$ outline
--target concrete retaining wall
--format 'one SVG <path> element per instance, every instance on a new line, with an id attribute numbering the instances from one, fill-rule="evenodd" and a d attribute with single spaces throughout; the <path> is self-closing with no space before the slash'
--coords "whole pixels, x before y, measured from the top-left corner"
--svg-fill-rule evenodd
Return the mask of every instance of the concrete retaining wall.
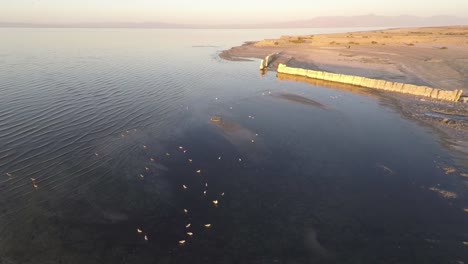
<path id="1" fill-rule="evenodd" d="M 274 54 L 271 54 L 267 56 L 266 56 L 264 60 L 261 60 L 260 68 L 261 70 L 269 67 L 270 64 L 276 59 L 277 55 L 277 53 L 272 53 Z"/>
<path id="2" fill-rule="evenodd" d="M 433 98 L 436 99 L 456 102 L 460 100 L 463 90 L 457 90 L 451 91 L 438 89 L 425 86 L 420 86 L 395 82 L 367 78 L 363 77 L 318 71 L 289 67 L 283 64 L 279 64 L 277 72 L 286 74 L 302 76 L 315 79 L 347 84 L 369 88 L 403 93 Z"/>

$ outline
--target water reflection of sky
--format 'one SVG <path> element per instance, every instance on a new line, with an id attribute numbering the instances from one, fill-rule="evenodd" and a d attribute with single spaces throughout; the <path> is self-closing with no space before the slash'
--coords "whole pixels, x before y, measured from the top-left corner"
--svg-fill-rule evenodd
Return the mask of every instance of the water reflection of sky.
<path id="1" fill-rule="evenodd" d="M 429 130 L 402 118 L 396 110 L 382 104 L 376 97 L 359 95 L 336 89 L 322 88 L 299 82 L 279 81 L 273 73 L 260 78 L 257 62 L 229 62 L 220 60 L 216 55 L 218 51 L 258 36 L 261 31 L 183 30 L 84 30 L 1 30 L 10 37 L 0 45 L 2 51 L 0 112 L 0 173 L 6 176 L 0 182 L 1 260 L 10 263 L 147 263 L 159 262 L 232 263 L 449 263 L 466 258 L 466 191 L 463 180 L 455 174 L 445 174 L 441 167 L 450 166 L 451 158 Z M 210 122 L 212 116 L 221 116 L 223 125 Z M 266 32 L 267 37 L 278 36 L 279 32 Z M 306 100 L 313 100 L 326 107 L 321 107 Z M 205 44 L 213 47 L 192 47 Z"/>

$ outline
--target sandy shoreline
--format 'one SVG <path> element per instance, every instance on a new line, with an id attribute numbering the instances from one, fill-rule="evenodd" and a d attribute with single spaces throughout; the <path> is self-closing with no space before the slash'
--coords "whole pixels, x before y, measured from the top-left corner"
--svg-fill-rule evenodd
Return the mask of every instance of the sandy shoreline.
<path id="1" fill-rule="evenodd" d="M 414 28 L 396 29 L 334 34 L 298 36 L 283 36 L 278 39 L 271 39 L 254 42 L 248 42 L 241 46 L 234 47 L 221 53 L 219 57 L 229 60 L 244 60 L 248 58 L 262 58 L 272 53 L 279 53 L 278 57 L 271 66 L 271 70 L 276 70 L 278 63 L 284 63 L 290 66 L 331 72 L 426 86 L 448 90 L 462 89 L 464 96 L 468 95 L 468 26 L 456 26 L 458 27 Z M 432 99 L 394 93 L 381 93 L 381 95 L 390 100 L 405 116 L 432 127 L 443 133 L 443 137 L 451 149 L 459 151 L 464 155 L 468 154 L 468 104 L 445 102 Z"/>

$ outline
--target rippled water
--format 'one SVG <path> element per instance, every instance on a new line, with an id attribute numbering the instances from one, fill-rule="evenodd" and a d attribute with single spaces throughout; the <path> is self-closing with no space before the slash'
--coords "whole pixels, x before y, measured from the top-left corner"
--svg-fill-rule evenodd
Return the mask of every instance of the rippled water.
<path id="1" fill-rule="evenodd" d="M 217 52 L 246 41 L 289 34 L 318 33 L 318 30 L 144 30 L 40 29 L 1 29 L 0 64 L 0 263 L 394 263 L 456 263 L 467 259 L 468 223 L 466 181 L 456 173 L 445 174 L 443 168 L 451 165 L 452 157 L 429 130 L 402 118 L 390 105 L 371 94 L 357 94 L 295 82 L 277 80 L 273 73 L 260 77 L 257 62 L 229 62 L 218 59 Z M 209 122 L 214 115 L 222 118 L 223 124 Z"/>

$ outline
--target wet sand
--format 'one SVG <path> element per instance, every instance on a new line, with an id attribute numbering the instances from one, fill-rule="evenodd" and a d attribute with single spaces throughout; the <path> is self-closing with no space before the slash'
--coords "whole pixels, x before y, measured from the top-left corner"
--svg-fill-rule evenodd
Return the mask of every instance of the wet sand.
<path id="1" fill-rule="evenodd" d="M 390 81 L 421 85 L 450 90 L 460 89 L 464 90 L 464 96 L 468 96 L 468 26 L 416 28 L 395 29 L 335 34 L 299 36 L 283 36 L 278 39 L 269 39 L 256 42 L 249 42 L 222 52 L 219 57 L 230 60 L 241 60 L 247 58 L 263 58 L 270 53 L 279 53 L 278 57 L 271 66 L 270 70 L 275 70 L 279 63 L 284 63 L 290 66 L 379 79 Z M 463 103 L 452 103 L 414 96 L 394 93 L 376 93 L 386 98 L 399 108 L 405 116 L 409 117 L 432 127 L 443 133 L 445 138 L 459 151 L 468 154 L 468 125 L 466 119 L 457 116 L 468 116 L 468 105 Z M 444 115 L 433 115 L 441 111 Z"/>

